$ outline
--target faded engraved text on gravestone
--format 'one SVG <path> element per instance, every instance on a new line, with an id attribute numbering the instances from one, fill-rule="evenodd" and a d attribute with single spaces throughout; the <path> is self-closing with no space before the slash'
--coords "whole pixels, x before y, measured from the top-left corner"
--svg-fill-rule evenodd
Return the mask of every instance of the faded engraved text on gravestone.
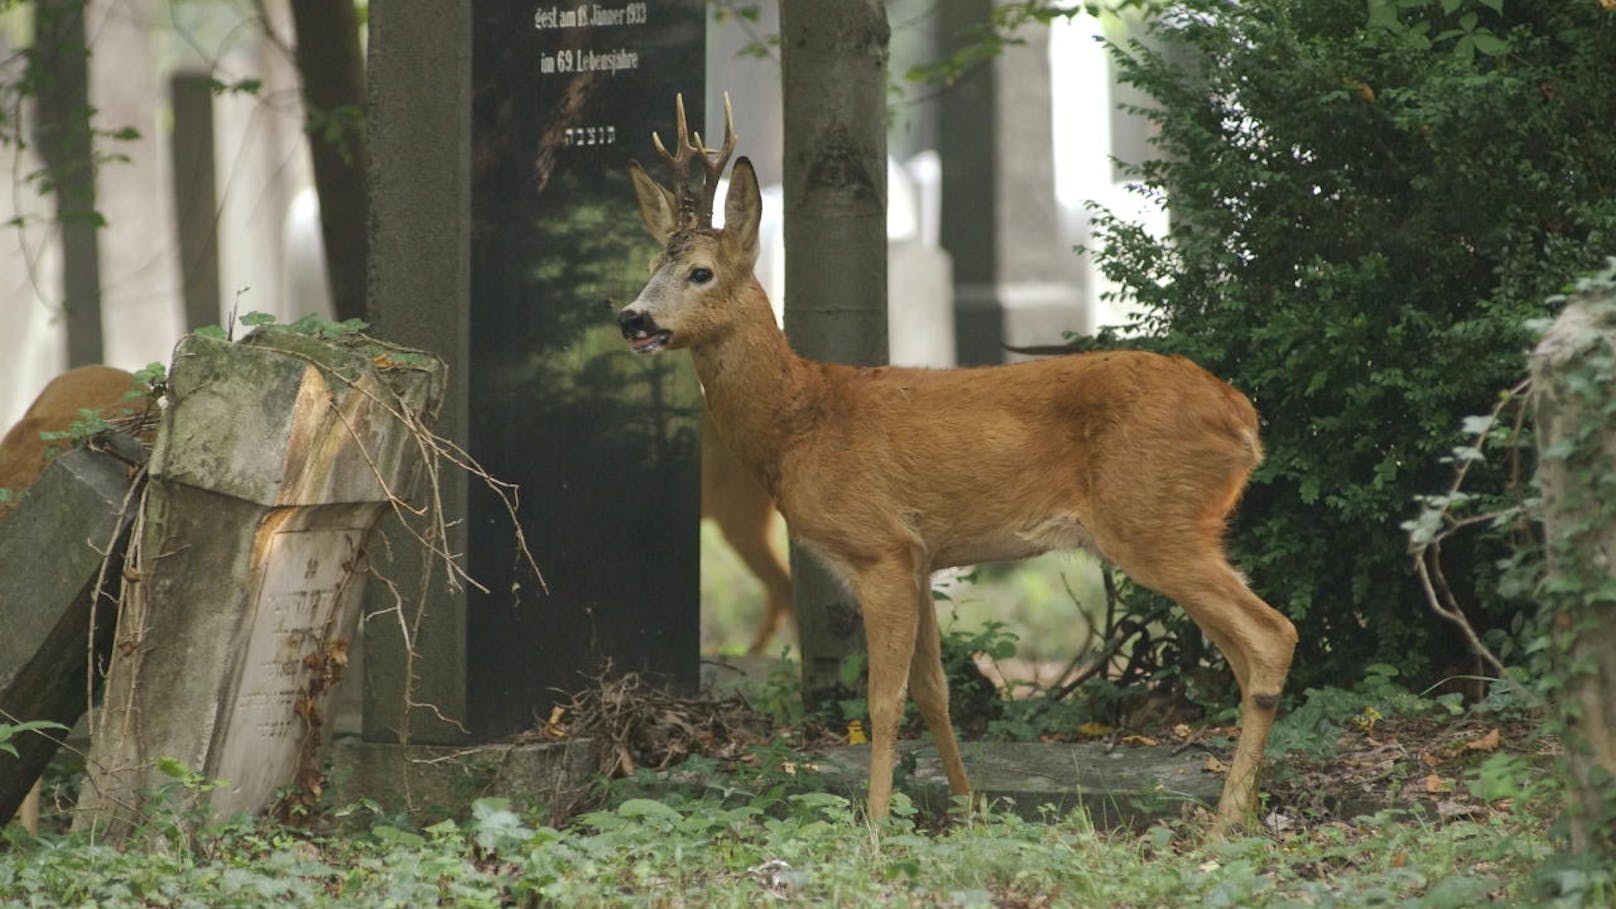
<path id="1" fill-rule="evenodd" d="M 610 40 L 614 35 L 608 30 L 618 27 L 645 26 L 650 20 L 646 2 L 631 2 L 617 5 L 587 4 L 565 9 L 554 5 L 538 7 L 534 16 L 534 29 L 541 31 L 586 28 L 606 30 L 598 33 L 608 39 L 607 46 L 575 48 L 560 47 L 540 52 L 540 74 L 545 75 L 563 75 L 578 72 L 603 72 L 612 74 L 638 69 L 640 65 L 640 51 Z"/>
<path id="2" fill-rule="evenodd" d="M 265 548 L 259 597 L 236 690 L 225 727 L 234 730 L 221 753 L 214 775 L 249 791 L 256 768 L 282 768 L 292 765 L 306 734 L 304 715 L 320 706 L 300 703 L 309 697 L 308 679 L 340 630 L 334 627 L 345 599 L 356 595 L 359 586 L 346 568 L 355 558 L 364 533 L 360 528 L 319 529 L 273 533 Z"/>

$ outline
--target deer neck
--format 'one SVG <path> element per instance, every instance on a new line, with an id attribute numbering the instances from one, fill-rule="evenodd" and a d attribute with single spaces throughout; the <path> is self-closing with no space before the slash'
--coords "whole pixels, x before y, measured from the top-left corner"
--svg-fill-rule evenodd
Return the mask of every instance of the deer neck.
<path id="1" fill-rule="evenodd" d="M 789 449 L 811 431 L 825 393 L 825 379 L 817 364 L 796 356 L 776 323 L 771 306 L 755 278 L 732 303 L 741 317 L 724 332 L 690 349 L 708 408 L 726 445 L 772 495 L 778 497 L 781 462 Z"/>

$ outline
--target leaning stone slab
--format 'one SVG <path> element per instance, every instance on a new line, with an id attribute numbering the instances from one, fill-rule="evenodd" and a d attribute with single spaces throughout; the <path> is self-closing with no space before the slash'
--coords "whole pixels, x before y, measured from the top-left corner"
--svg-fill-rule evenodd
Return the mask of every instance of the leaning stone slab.
<path id="1" fill-rule="evenodd" d="M 441 399 L 445 368 L 437 359 L 358 337 L 334 344 L 277 328 L 256 333 L 238 344 L 192 334 L 176 348 L 168 384 L 168 401 L 151 455 L 149 485 L 130 548 L 117 637 L 104 706 L 95 715 L 77 826 L 118 838 L 136 822 L 152 791 L 168 782 L 158 763 L 176 762 L 216 783 L 215 789 L 182 792 L 179 798 L 202 799 L 215 817 L 264 810 L 283 786 L 317 791 L 328 696 L 340 677 L 358 620 L 367 538 L 392 497 L 405 497 L 421 464 L 419 444 L 402 417 L 430 423 Z"/>
<path id="2" fill-rule="evenodd" d="M 121 552 L 132 513 L 131 488 L 144 449 L 128 436 L 115 436 L 100 450 L 74 449 L 53 460 L 0 527 L 0 712 L 0 722 L 48 721 L 71 727 L 85 711 L 92 693 L 100 689 L 101 674 L 88 672 L 93 631 L 97 664 L 103 664 L 110 650 L 122 566 Z M 10 740 L 18 755 L 0 752 L 0 826 L 9 821 L 58 748 L 57 735 L 24 734 Z M 104 578 L 105 584 L 97 596 L 97 583 Z"/>

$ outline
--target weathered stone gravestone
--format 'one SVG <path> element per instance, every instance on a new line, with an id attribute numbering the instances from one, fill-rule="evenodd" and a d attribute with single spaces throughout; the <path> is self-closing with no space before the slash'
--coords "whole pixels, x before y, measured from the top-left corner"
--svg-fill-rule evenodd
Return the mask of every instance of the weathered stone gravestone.
<path id="1" fill-rule="evenodd" d="M 943 188 L 942 244 L 952 257 L 958 362 L 962 365 L 997 363 L 1007 358 L 1002 346 L 1059 343 L 1062 331 L 1083 326 L 1081 263 L 1061 239 L 1054 187 L 1047 27 L 1029 24 L 1016 34 L 1017 41 L 987 64 L 974 68 L 939 98 L 939 138 Z M 945 0 L 937 6 L 938 26 L 948 41 L 966 41 L 982 23 L 989 22 L 996 0 Z"/>
<path id="2" fill-rule="evenodd" d="M 121 552 L 133 509 L 129 507 L 135 465 L 145 456 L 133 438 L 115 436 L 106 451 L 72 450 L 54 460 L 0 527 L 0 663 L 0 722 L 48 721 L 70 728 L 86 710 L 93 692 L 100 688 L 101 673 L 90 669 L 92 646 L 98 664 L 109 654 L 121 573 Z M 0 826 L 10 819 L 58 748 L 59 732 L 48 735 L 24 734 L 11 740 L 18 756 L 0 752 Z"/>
<path id="3" fill-rule="evenodd" d="M 651 130 L 663 129 L 673 94 L 702 97 L 705 7 L 694 0 L 662 3 L 532 4 L 406 0 L 373 9 L 370 45 L 373 258 L 370 317 L 380 335 L 437 352 L 460 378 L 445 403 L 443 433 L 461 442 L 492 476 L 520 485 L 519 520 L 549 590 L 541 592 L 516 550 L 504 505 L 476 479 L 446 478 L 442 501 L 465 523 L 451 527 L 450 549 L 467 553 L 469 573 L 487 590 L 433 588 L 408 678 L 399 629 L 380 622 L 366 626 L 364 737 L 371 742 L 452 745 L 490 741 L 529 727 L 606 664 L 694 688 L 698 670 L 699 558 L 698 386 L 685 358 L 635 358 L 625 350 L 611 315 L 637 291 L 653 247 L 638 221 L 625 162 L 648 151 Z"/>
<path id="4" fill-rule="evenodd" d="M 445 378 L 442 364 L 431 357 L 362 339 L 332 344 L 279 328 L 257 332 L 239 344 L 192 334 L 175 349 L 164 412 L 149 465 L 149 484 L 128 554 L 116 642 L 103 705 L 95 715 L 77 826 L 118 836 L 129 827 L 152 790 L 165 781 L 158 763 L 170 758 L 220 784 L 202 796 L 217 816 L 262 809 L 283 785 L 315 783 L 328 694 L 343 669 L 358 617 L 367 536 L 391 501 L 406 494 L 422 463 L 423 443 L 412 429 L 435 413 Z"/>

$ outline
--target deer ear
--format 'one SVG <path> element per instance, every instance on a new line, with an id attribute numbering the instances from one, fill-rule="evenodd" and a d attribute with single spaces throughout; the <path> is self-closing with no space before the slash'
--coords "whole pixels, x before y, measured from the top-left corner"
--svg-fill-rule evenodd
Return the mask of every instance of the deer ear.
<path id="1" fill-rule="evenodd" d="M 640 215 L 647 230 L 658 243 L 665 246 L 674 231 L 676 223 L 676 204 L 672 193 L 662 187 L 648 175 L 637 161 L 630 160 L 629 169 L 638 202 Z"/>
<path id="2" fill-rule="evenodd" d="M 725 204 L 725 225 L 723 232 L 725 243 L 742 256 L 749 266 L 755 264 L 759 254 L 758 235 L 762 209 L 760 192 L 755 171 L 748 158 L 743 156 L 737 159 L 732 169 Z"/>

